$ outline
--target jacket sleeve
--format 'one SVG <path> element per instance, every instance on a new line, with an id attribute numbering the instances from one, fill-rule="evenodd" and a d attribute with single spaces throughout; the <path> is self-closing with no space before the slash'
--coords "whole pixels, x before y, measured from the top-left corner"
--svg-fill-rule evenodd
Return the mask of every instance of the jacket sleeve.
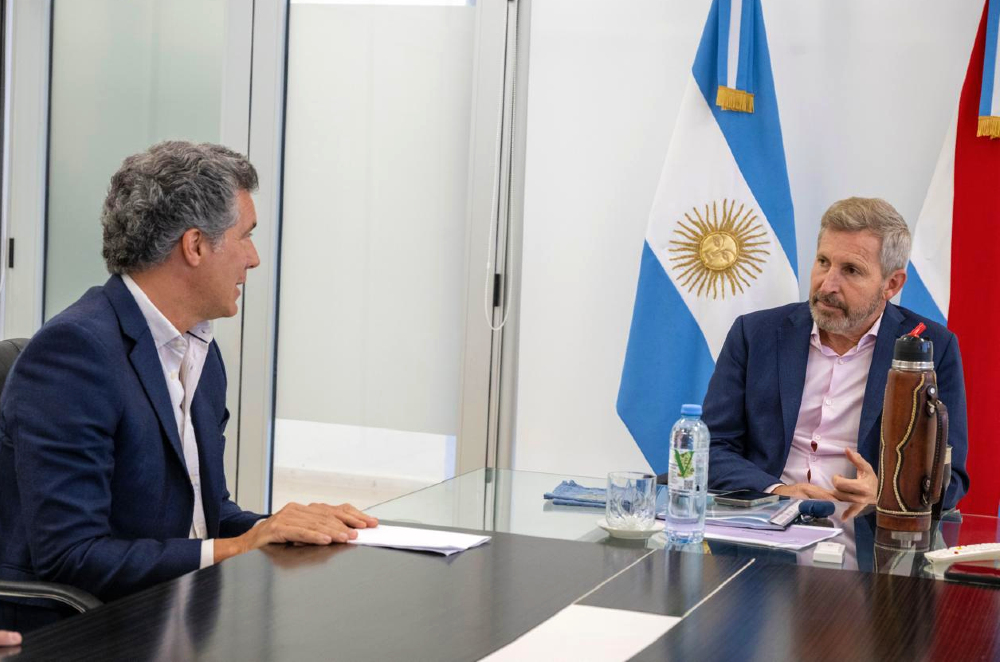
<path id="1" fill-rule="evenodd" d="M 7 387 L 4 415 L 14 449 L 14 463 L 26 537 L 34 569 L 40 579 L 73 585 L 105 599 L 121 596 L 197 569 L 202 541 L 191 539 L 114 539 L 110 519 L 115 461 L 114 438 L 124 404 L 113 374 L 114 366 L 109 350 L 94 333 L 70 321 L 47 326 L 34 337 L 19 358 Z"/>
<path id="2" fill-rule="evenodd" d="M 703 418 L 711 433 L 709 472 L 709 488 L 714 489 L 752 489 L 761 491 L 780 481 L 747 459 L 746 452 L 750 439 L 747 419 L 746 398 L 748 347 L 744 332 L 744 316 L 734 322 L 717 360 L 715 370 L 709 384 L 703 407 Z"/>
<path id="3" fill-rule="evenodd" d="M 268 516 L 242 510 L 235 502 L 230 499 L 230 495 L 227 489 L 220 511 L 220 537 L 226 538 L 239 536 L 254 526 L 258 521 Z"/>
<path id="4" fill-rule="evenodd" d="M 968 443 L 967 413 L 964 377 L 957 337 L 950 333 L 947 340 L 940 349 L 934 348 L 940 352 L 935 368 L 940 396 L 948 409 L 948 442 L 952 449 L 951 460 L 951 480 L 944 498 L 944 509 L 950 509 L 956 507 L 969 488 L 969 477 L 966 470 Z"/>

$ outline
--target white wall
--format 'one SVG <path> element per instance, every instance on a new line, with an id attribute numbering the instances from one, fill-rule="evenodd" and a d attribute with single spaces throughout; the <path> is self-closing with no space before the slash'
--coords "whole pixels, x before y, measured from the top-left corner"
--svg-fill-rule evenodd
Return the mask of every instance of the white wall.
<path id="1" fill-rule="evenodd" d="M 452 477 L 455 471 L 456 436 L 378 428 L 276 418 L 275 433 L 274 465 L 285 468 L 357 476 L 386 477 L 430 484 Z"/>
<path id="2" fill-rule="evenodd" d="M 649 467 L 614 411 L 647 218 L 684 87 L 711 2 L 686 0 L 533 0 L 531 19 L 521 301 L 514 466 L 519 469 L 600 476 L 610 470 Z M 852 194 L 887 198 L 912 224 L 919 212 L 949 120 L 953 116 L 983 4 L 981 0 L 820 1 L 764 0 L 764 13 L 780 110 L 797 230 L 801 291 L 805 293 L 821 214 L 832 201 Z"/>

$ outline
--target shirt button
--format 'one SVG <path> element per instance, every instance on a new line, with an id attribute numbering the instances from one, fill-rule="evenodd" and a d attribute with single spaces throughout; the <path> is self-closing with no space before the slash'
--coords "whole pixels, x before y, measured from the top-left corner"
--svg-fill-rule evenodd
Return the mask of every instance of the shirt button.
<path id="1" fill-rule="evenodd" d="M 814 434 L 813 436 L 813 440 L 818 441 L 816 442 L 821 441 L 821 435 L 817 434 Z"/>
<path id="2" fill-rule="evenodd" d="M 843 358 L 838 358 L 837 363 L 839 364 L 843 364 L 844 362 Z"/>
<path id="3" fill-rule="evenodd" d="M 815 453 L 811 453 L 810 456 L 810 460 L 811 462 L 815 462 L 817 459 L 817 457 Z"/>
<path id="4" fill-rule="evenodd" d="M 176 380 L 178 379 L 178 374 L 176 371 L 172 371 L 170 374 L 171 379 Z"/>
<path id="5" fill-rule="evenodd" d="M 825 402 L 826 405 L 832 405 L 833 403 L 834 402 L 830 399 L 827 399 Z"/>

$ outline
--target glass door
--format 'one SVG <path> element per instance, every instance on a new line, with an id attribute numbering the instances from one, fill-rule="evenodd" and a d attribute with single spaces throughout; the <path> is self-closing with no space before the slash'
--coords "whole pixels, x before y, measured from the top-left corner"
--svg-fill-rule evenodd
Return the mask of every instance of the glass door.
<path id="1" fill-rule="evenodd" d="M 486 404 L 489 396 L 490 330 L 484 312 L 487 257 L 495 216 L 507 1 L 330 2 L 294 0 L 289 5 L 273 432 L 273 510 L 290 501 L 351 502 L 362 508 L 454 476 L 465 452 L 465 466 L 485 464 Z"/>

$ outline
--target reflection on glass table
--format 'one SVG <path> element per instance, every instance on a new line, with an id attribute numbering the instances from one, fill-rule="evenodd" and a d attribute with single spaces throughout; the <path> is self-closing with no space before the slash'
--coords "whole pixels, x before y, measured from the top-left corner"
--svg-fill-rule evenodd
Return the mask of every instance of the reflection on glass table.
<path id="1" fill-rule="evenodd" d="M 606 479 L 511 470 L 479 469 L 369 508 L 366 512 L 381 519 L 395 522 L 512 533 L 542 537 L 585 541 L 612 545 L 663 548 L 668 544 L 662 533 L 645 540 L 620 540 L 612 538 L 596 524 L 604 515 L 603 508 L 556 506 L 542 497 L 566 479 L 588 487 L 604 487 Z M 953 514 L 940 522 L 934 522 L 931 531 L 919 534 L 884 531 L 875 526 L 874 507 L 869 507 L 854 517 L 843 518 L 849 504 L 838 503 L 834 515 L 813 525 L 841 527 L 843 532 L 829 541 L 845 544 L 844 563 L 835 565 L 813 561 L 813 547 L 797 552 L 729 542 L 709 541 L 702 545 L 690 545 L 681 550 L 751 558 L 775 562 L 913 576 L 936 576 L 922 555 L 925 551 L 958 545 L 1000 541 L 1000 527 L 995 517 Z"/>

